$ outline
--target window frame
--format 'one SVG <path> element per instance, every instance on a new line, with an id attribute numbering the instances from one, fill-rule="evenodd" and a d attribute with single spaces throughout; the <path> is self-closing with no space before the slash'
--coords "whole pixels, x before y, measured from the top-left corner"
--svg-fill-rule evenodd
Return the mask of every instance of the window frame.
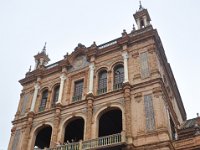
<path id="1" fill-rule="evenodd" d="M 55 86 L 54 85 L 52 99 L 51 106 L 53 109 L 56 105 L 57 100 L 58 101 L 60 90 L 60 84 L 59 84 Z"/>
<path id="2" fill-rule="evenodd" d="M 122 64 L 118 64 L 114 66 L 113 71 L 113 90 L 116 90 L 121 89 L 124 81 L 124 65 Z M 117 75 L 116 75 L 116 71 L 119 69 L 120 69 L 123 68 L 123 71 L 121 72 Z M 116 76 L 118 77 L 117 81 L 118 80 L 120 81 L 116 82 Z"/>
<path id="3" fill-rule="evenodd" d="M 97 95 L 101 95 L 102 94 L 107 93 L 108 87 L 108 71 L 105 69 L 103 69 L 99 71 L 98 74 L 98 78 L 97 85 L 98 83 L 97 88 Z M 105 77 L 102 76 L 105 75 Z"/>
<path id="4" fill-rule="evenodd" d="M 74 102 L 81 101 L 83 97 L 84 87 L 84 79 L 81 79 L 74 81 L 73 93 L 72 98 L 72 102 Z M 75 86 L 78 84 L 80 84 L 81 82 L 81 87 L 82 85 L 81 89 L 79 89 L 80 88 Z M 78 93 L 77 92 L 77 88 L 78 88 Z M 82 92 L 79 92 L 80 91 Z"/>
<path id="5" fill-rule="evenodd" d="M 38 111 L 41 112 L 43 112 L 45 110 L 48 98 L 49 93 L 48 89 L 44 89 L 46 90 L 43 90 L 41 98 L 39 107 Z M 43 95 L 46 94 L 46 96 Z"/>

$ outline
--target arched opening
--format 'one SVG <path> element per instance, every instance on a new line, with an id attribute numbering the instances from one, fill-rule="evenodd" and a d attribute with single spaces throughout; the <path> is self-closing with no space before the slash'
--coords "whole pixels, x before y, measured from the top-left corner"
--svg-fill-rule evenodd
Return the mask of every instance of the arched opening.
<path id="1" fill-rule="evenodd" d="M 124 66 L 120 64 L 120 65 L 115 66 L 114 69 L 114 80 L 113 89 L 115 90 L 123 88 L 122 87 L 122 85 L 124 81 Z"/>
<path id="2" fill-rule="evenodd" d="M 65 129 L 64 143 L 75 142 L 79 142 L 77 141 L 83 140 L 84 136 L 84 119 L 82 118 L 74 118 L 73 120 L 69 122 L 65 128 Z"/>
<path id="3" fill-rule="evenodd" d="M 41 149 L 48 148 L 50 147 L 50 143 L 51 139 L 52 130 L 51 126 L 47 126 L 38 131 L 38 133 L 37 133 L 34 147 L 40 148 Z"/>
<path id="4" fill-rule="evenodd" d="M 106 70 L 102 70 L 102 72 L 101 70 L 98 76 L 98 91 L 97 91 L 99 96 L 101 94 L 108 92 L 107 91 L 107 71 Z"/>
<path id="5" fill-rule="evenodd" d="M 112 109 L 107 111 L 100 116 L 99 121 L 99 137 L 104 136 L 110 135 L 118 133 L 121 133 L 122 129 L 122 112 L 121 110 L 116 108 L 117 109 Z"/>

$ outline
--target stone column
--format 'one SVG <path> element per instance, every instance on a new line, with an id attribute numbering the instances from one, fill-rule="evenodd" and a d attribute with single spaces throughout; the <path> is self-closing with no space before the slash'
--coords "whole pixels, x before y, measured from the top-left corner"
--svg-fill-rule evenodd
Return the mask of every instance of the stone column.
<path id="1" fill-rule="evenodd" d="M 40 89 L 39 83 L 36 83 L 34 87 L 35 88 L 32 101 L 31 105 L 30 112 L 34 112 L 35 105 L 37 98 L 39 87 Z"/>
<path id="2" fill-rule="evenodd" d="M 28 117 L 27 115 L 28 119 L 26 123 L 24 134 L 24 136 L 22 142 L 22 150 L 27 150 L 28 143 L 30 138 L 30 133 L 32 125 L 34 113 L 33 112 L 29 112 Z"/>
<path id="3" fill-rule="evenodd" d="M 129 82 L 128 75 L 128 53 L 126 51 L 122 53 L 122 54 L 124 61 L 124 83 Z"/>
<path id="4" fill-rule="evenodd" d="M 66 77 L 64 73 L 60 76 L 61 81 L 60 86 L 58 99 L 57 104 L 60 103 L 61 105 L 62 95 L 63 95 L 64 83 L 66 79 Z"/>
<path id="5" fill-rule="evenodd" d="M 39 62 L 38 60 L 35 60 L 35 68 L 33 69 L 37 69 Z"/>
<path id="6" fill-rule="evenodd" d="M 60 141 L 58 141 L 58 137 L 59 127 L 60 121 L 61 109 L 61 105 L 57 105 L 56 107 L 56 111 L 53 125 L 52 136 L 51 140 L 50 147 L 54 147 L 53 148 L 57 146 L 55 145 L 59 142 L 60 144 Z"/>
<path id="7" fill-rule="evenodd" d="M 94 74 L 94 70 L 95 66 L 94 68 L 94 63 L 91 63 L 89 66 L 90 71 L 89 80 L 89 85 L 88 94 L 93 93 L 93 84 Z"/>
<path id="8" fill-rule="evenodd" d="M 144 24 L 145 27 L 148 26 L 147 16 L 143 16 Z"/>
<path id="9" fill-rule="evenodd" d="M 139 17 L 136 21 L 138 28 L 139 30 L 141 28 L 140 21 Z"/>
<path id="10" fill-rule="evenodd" d="M 86 126 L 86 130 L 85 134 L 86 132 L 85 139 L 86 140 L 93 138 L 91 137 L 92 135 L 92 129 L 91 131 L 92 127 L 92 123 L 93 109 L 93 102 L 94 98 L 93 94 L 89 94 L 88 96 L 87 94 L 87 117 Z"/>
<path id="11" fill-rule="evenodd" d="M 132 113 L 131 108 L 131 87 L 129 83 L 125 83 L 123 86 L 124 93 L 125 107 L 125 112 L 126 130 L 125 128 L 127 139 L 128 139 L 128 143 L 132 143 L 132 128 L 131 113 Z"/>

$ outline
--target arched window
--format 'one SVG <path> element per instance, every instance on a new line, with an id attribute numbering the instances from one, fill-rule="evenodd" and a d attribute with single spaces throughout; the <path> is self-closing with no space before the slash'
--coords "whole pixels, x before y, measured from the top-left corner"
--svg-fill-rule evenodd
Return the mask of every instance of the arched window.
<path id="1" fill-rule="evenodd" d="M 48 96 L 48 90 L 44 90 L 46 91 L 43 91 L 42 95 L 41 104 L 40 102 L 39 112 L 46 110 L 45 109 Z"/>
<path id="2" fill-rule="evenodd" d="M 97 93 L 98 91 L 98 95 L 101 94 L 102 94 L 107 92 L 107 72 L 108 71 L 104 70 L 99 73 L 98 84 L 98 90 Z"/>
<path id="3" fill-rule="evenodd" d="M 113 89 L 115 90 L 123 88 L 122 87 L 122 86 L 124 79 L 124 69 L 123 65 L 117 65 L 114 69 L 114 80 Z"/>
<path id="4" fill-rule="evenodd" d="M 52 107 L 55 107 L 56 102 L 58 101 L 59 93 L 60 86 L 59 85 L 55 87 L 54 90 L 53 94 Z"/>
<path id="5" fill-rule="evenodd" d="M 45 125 L 44 127 L 37 132 L 36 137 L 34 148 L 39 149 L 37 150 L 44 149 L 45 147 L 48 148 L 50 147 L 51 137 L 52 131 L 52 127 L 48 125 Z"/>

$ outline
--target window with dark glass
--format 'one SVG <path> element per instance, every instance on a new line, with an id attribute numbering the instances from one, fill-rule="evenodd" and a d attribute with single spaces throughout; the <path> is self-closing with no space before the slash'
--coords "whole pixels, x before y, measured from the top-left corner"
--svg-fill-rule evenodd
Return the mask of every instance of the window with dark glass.
<path id="1" fill-rule="evenodd" d="M 40 103 L 39 112 L 46 110 L 45 109 L 48 96 L 48 90 L 45 90 L 42 94 L 41 105 Z"/>
<path id="2" fill-rule="evenodd" d="M 55 107 L 56 102 L 58 101 L 59 93 L 60 86 L 56 86 L 54 89 L 53 101 L 52 102 L 52 107 Z"/>
<path id="3" fill-rule="evenodd" d="M 98 86 L 98 94 L 102 94 L 107 92 L 107 72 L 108 71 L 104 70 L 99 73 Z"/>
<path id="4" fill-rule="evenodd" d="M 123 88 L 122 87 L 122 86 L 124 79 L 124 69 L 123 65 L 119 65 L 115 67 L 114 70 L 114 82 L 113 87 L 114 85 L 113 89 L 115 90 Z"/>
<path id="5" fill-rule="evenodd" d="M 78 101 L 82 99 L 83 87 L 83 80 L 78 80 L 80 81 L 76 81 L 74 86 L 74 90 L 73 101 L 74 102 Z"/>

